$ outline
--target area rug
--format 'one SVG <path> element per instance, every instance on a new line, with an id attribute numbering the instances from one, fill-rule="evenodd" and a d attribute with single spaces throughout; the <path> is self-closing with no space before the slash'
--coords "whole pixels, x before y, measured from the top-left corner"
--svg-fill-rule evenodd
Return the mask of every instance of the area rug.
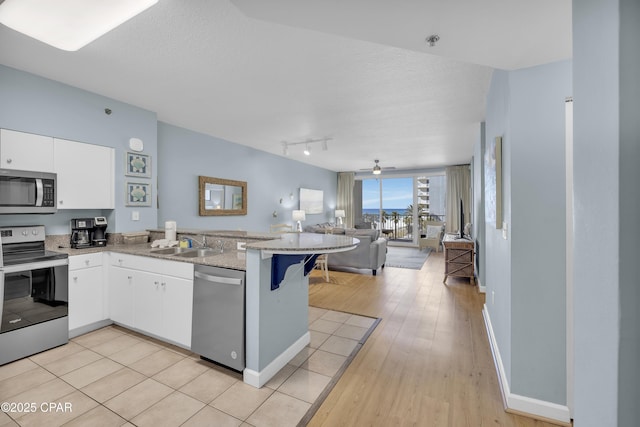
<path id="1" fill-rule="evenodd" d="M 422 250 L 416 248 L 392 246 L 387 246 L 387 254 L 385 264 L 386 267 L 393 267 L 420 270 L 430 253 L 430 248 L 426 248 Z"/>
<path id="2" fill-rule="evenodd" d="M 321 393 L 316 399 L 312 405 L 298 423 L 297 426 L 302 427 L 308 424 L 341 377 L 365 343 L 368 338 L 381 321 L 381 318 L 371 318 L 360 315 L 352 315 L 363 319 L 367 318 L 371 320 L 371 324 L 365 334 L 358 341 L 357 345 L 355 346 L 339 369 L 333 376 L 330 382 L 325 387 Z M 347 313 L 329 310 L 330 314 L 351 314 Z"/>

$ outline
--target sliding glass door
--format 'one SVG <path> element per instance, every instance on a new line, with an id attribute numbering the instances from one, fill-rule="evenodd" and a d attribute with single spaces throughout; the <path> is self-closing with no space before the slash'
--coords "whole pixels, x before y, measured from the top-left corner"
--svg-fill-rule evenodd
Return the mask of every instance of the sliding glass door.
<path id="1" fill-rule="evenodd" d="M 367 226 L 380 229 L 384 236 L 392 243 L 400 245 L 412 245 L 417 243 L 422 231 L 426 228 L 426 222 L 431 220 L 444 221 L 445 209 L 445 175 L 440 175 L 428 176 L 380 177 L 362 179 L 362 189 L 361 193 L 362 207 L 362 216 L 359 222 Z"/>

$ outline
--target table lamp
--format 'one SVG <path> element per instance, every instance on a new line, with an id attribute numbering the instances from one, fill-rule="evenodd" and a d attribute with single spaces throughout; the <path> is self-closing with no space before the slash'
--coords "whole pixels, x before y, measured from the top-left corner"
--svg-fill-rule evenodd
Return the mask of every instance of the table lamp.
<path id="1" fill-rule="evenodd" d="M 292 213 L 292 217 L 293 221 L 296 221 L 296 227 L 295 231 L 299 232 L 303 232 L 302 231 L 301 221 L 304 221 L 306 218 L 305 211 L 303 210 L 293 210 Z"/>
<path id="2" fill-rule="evenodd" d="M 335 210 L 335 216 L 337 220 L 337 225 L 341 227 L 342 227 L 343 223 L 343 219 L 345 216 L 345 210 Z"/>

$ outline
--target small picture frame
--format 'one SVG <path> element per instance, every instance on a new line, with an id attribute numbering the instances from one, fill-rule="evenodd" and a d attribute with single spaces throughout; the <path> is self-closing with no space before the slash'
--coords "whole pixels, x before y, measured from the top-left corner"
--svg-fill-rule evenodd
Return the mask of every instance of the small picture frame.
<path id="1" fill-rule="evenodd" d="M 126 152 L 125 173 L 126 176 L 132 176 L 146 178 L 151 178 L 151 159 L 150 155 L 143 154 L 134 152 Z"/>
<path id="2" fill-rule="evenodd" d="M 126 195 L 125 206 L 151 206 L 152 196 L 152 191 L 150 183 L 131 182 L 126 182 L 125 197 Z"/>

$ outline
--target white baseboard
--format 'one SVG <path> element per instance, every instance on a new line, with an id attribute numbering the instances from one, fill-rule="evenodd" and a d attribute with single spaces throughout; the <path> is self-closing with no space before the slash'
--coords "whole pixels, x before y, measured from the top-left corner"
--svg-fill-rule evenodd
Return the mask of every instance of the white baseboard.
<path id="1" fill-rule="evenodd" d="M 482 293 L 486 294 L 486 286 L 482 285 L 481 281 L 480 281 L 478 276 L 475 276 L 475 280 L 478 286 L 478 290 L 481 294 Z"/>
<path id="2" fill-rule="evenodd" d="M 244 383 L 251 385 L 257 388 L 261 388 L 303 349 L 310 341 L 310 334 L 308 331 L 282 353 L 278 356 L 261 371 L 260 372 L 247 368 L 243 369 L 243 379 Z"/>
<path id="3" fill-rule="evenodd" d="M 498 380 L 503 398 L 503 402 L 506 410 L 530 415 L 535 418 L 539 418 L 566 425 L 570 423 L 570 412 L 567 406 L 515 394 L 510 392 L 510 388 L 498 346 L 494 334 L 489 313 L 486 304 L 483 309 L 483 315 L 493 357 L 497 372 Z"/>

